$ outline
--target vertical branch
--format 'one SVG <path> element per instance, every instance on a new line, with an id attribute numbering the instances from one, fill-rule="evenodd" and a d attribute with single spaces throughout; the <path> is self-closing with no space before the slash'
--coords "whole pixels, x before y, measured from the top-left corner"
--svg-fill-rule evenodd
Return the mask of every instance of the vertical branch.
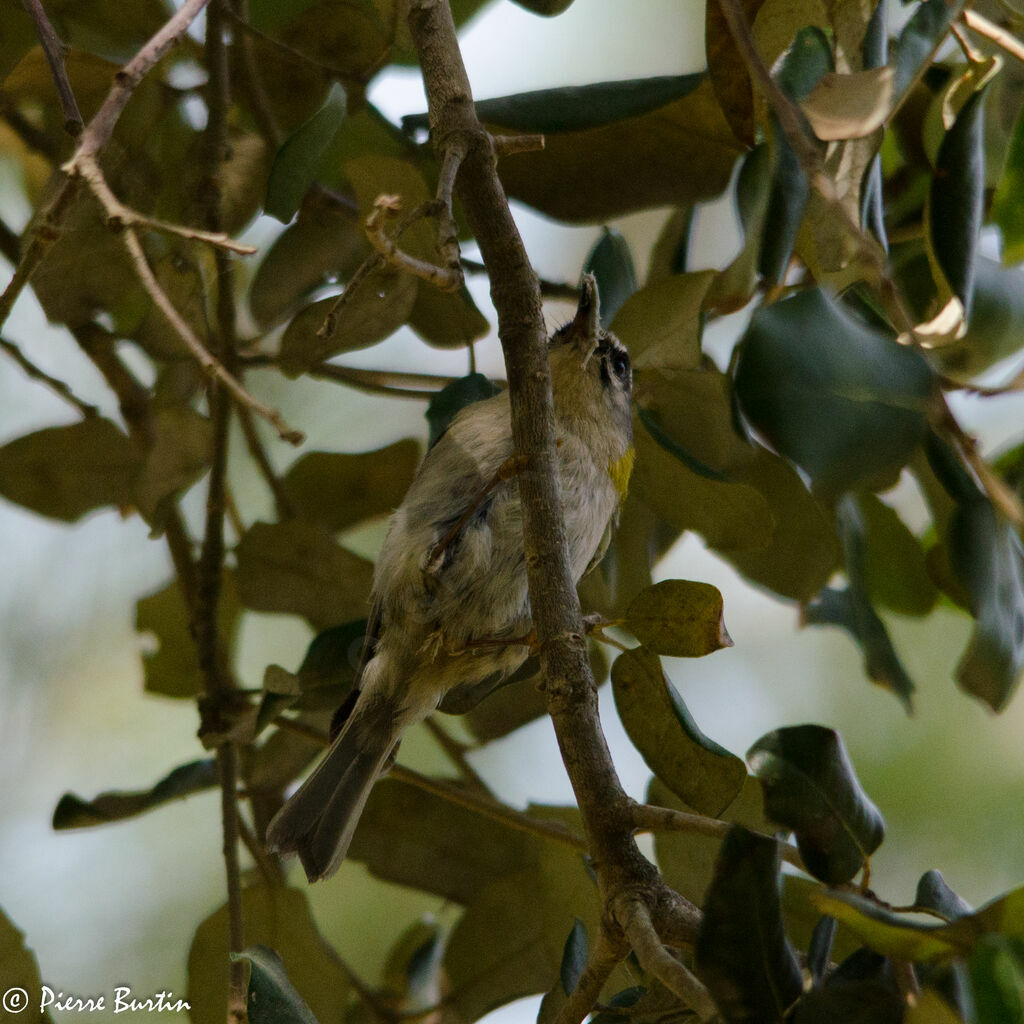
<path id="1" fill-rule="evenodd" d="M 226 477 L 231 405 L 228 389 L 216 378 L 209 384 L 209 406 L 214 428 L 214 454 L 209 483 L 204 534 L 198 565 L 198 583 L 194 630 L 199 662 L 205 677 L 206 697 L 216 708 L 234 691 L 234 682 L 224 661 L 225 651 L 218 624 L 224 557 L 224 527 L 227 499 Z M 227 151 L 227 113 L 230 100 L 227 53 L 224 43 L 224 0 L 212 0 L 207 11 L 205 50 L 208 79 L 206 99 L 208 118 L 203 150 L 205 168 L 199 195 L 205 226 L 210 231 L 222 230 L 220 168 Z M 227 889 L 229 951 L 238 952 L 244 948 L 241 877 L 239 859 L 239 823 L 237 801 L 238 765 L 234 741 L 228 737 L 218 745 L 216 753 L 220 783 L 223 844 Z M 215 249 L 217 327 L 215 354 L 230 374 L 234 370 L 236 339 L 234 272 L 229 254 Z M 246 1019 L 243 964 L 231 963 L 228 999 L 229 1021 Z"/>
<path id="2" fill-rule="evenodd" d="M 34 22 L 37 34 L 56 86 L 65 120 L 64 129 L 75 138 L 82 132 L 83 120 L 65 70 L 64 59 L 65 48 L 55 31 L 47 16 L 40 0 L 22 0 L 23 6 Z"/>

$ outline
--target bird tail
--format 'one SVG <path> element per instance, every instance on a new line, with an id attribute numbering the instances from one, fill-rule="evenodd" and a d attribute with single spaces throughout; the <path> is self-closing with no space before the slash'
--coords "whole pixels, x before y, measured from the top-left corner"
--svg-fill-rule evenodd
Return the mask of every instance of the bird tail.
<path id="1" fill-rule="evenodd" d="M 272 851 L 297 854 L 310 882 L 331 876 L 343 861 L 374 782 L 385 769 L 397 746 L 402 724 L 400 710 L 389 700 L 364 693 L 341 731 L 333 741 L 326 755 L 303 784 L 274 817 L 267 830 L 267 846 Z"/>

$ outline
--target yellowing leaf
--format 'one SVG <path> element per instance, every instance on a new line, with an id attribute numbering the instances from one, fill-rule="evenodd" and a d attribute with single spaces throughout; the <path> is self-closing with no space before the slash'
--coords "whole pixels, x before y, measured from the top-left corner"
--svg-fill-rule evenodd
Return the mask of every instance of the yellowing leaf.
<path id="1" fill-rule="evenodd" d="M 889 66 L 848 74 L 826 73 L 800 105 L 817 137 L 825 142 L 866 137 L 883 125 L 892 108 L 894 69 Z"/>

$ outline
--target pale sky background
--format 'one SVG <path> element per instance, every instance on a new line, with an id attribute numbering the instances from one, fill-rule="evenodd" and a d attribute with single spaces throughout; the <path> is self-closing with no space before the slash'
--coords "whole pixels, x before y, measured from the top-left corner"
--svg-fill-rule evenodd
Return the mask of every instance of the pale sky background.
<path id="1" fill-rule="evenodd" d="M 48 827 L 53 806 L 66 788 L 88 797 L 108 788 L 150 785 L 177 764 L 199 756 L 194 706 L 143 696 L 133 619 L 136 599 L 161 587 L 169 574 L 164 545 L 151 542 L 141 521 L 101 512 L 70 528 L 35 517 L 0 500 L 3 572 L 0 576 L 0 773 L 0 904 L 38 954 L 44 981 L 69 993 L 100 993 L 127 982 L 136 992 L 185 991 L 185 961 L 194 926 L 224 900 L 217 797 L 206 794 L 116 826 L 57 835 Z M 925 621 L 888 619 L 897 645 L 918 688 L 915 717 L 908 719 L 896 699 L 866 682 L 853 644 L 837 631 L 797 631 L 796 610 L 755 591 L 690 535 L 659 566 L 659 575 L 707 580 L 724 592 L 727 626 L 737 646 L 697 662 L 672 662 L 668 670 L 704 732 L 739 754 L 771 727 L 813 721 L 841 729 L 863 782 L 888 820 L 888 837 L 872 864 L 876 891 L 896 903 L 910 902 L 919 874 L 934 867 L 969 901 L 981 902 L 1024 880 L 1024 747 L 1024 700 L 997 718 L 957 691 L 950 677 L 970 630 L 966 618 L 939 611 Z M 462 33 L 463 51 L 477 98 L 548 86 L 693 71 L 703 67 L 703 3 L 654 0 L 631 4 L 626 25 L 619 0 L 579 0 L 562 16 L 546 21 L 501 0 Z M 390 403 L 384 416 L 377 401 L 328 384 L 283 382 L 266 374 L 254 384 L 309 436 L 308 448 L 359 451 L 426 432 L 420 403 Z M 514 803 L 568 801 L 572 796 L 546 719 L 475 756 L 474 762 L 501 795 Z M 61 332 L 47 327 L 31 294 L 25 294 L 6 330 L 40 366 L 71 381 L 79 394 L 116 412 L 100 381 Z M 555 279 L 574 280 L 600 228 L 565 228 L 518 206 L 515 213 L 538 272 Z M 250 614 L 242 637 L 242 679 L 256 687 L 269 661 L 296 667 L 312 634 L 295 620 Z M 71 419 L 67 408 L 0 358 L 0 441 Z M 346 865 L 337 878 L 310 893 L 317 914 L 333 922 L 343 902 L 350 921 L 385 912 L 390 897 L 356 865 Z M 465 371 L 465 354 L 429 350 L 404 330 L 386 343 L 349 357 L 350 364 L 458 374 Z M 990 452 L 1020 433 L 1024 405 L 1020 398 L 954 403 Z M 695 234 L 693 266 L 721 266 L 738 247 L 734 215 L 727 201 L 701 210 Z M 372 88 L 370 97 L 392 119 L 425 108 L 418 72 L 389 72 Z M 650 774 L 621 732 L 606 687 L 601 711 L 626 789 L 641 797 Z M 641 276 L 665 210 L 613 221 L 630 241 Z M 0 214 L 20 228 L 28 214 L 9 165 L 0 161 Z M 743 319 L 737 316 L 708 332 L 708 348 L 722 363 Z M 385 940 L 367 939 L 352 959 L 370 979 Z M 482 371 L 501 375 L 500 352 L 493 336 L 476 347 Z M 906 483 L 896 494 L 914 526 L 922 525 L 916 492 Z M 517 1021 L 535 1019 L 536 1001 L 527 999 L 502 1015 Z M 482 280 L 470 284 L 480 308 L 492 314 Z M 275 231 L 269 220 L 248 233 L 265 244 Z M 428 757 L 424 743 L 403 745 L 403 758 Z M 201 488 L 187 501 L 193 515 L 202 512 Z M 260 489 L 239 478 L 242 503 Z M 280 444 L 273 453 L 282 466 L 295 456 Z M 423 899 L 423 911 L 442 912 L 437 900 Z M 552 324 L 569 308 L 550 307 Z"/>

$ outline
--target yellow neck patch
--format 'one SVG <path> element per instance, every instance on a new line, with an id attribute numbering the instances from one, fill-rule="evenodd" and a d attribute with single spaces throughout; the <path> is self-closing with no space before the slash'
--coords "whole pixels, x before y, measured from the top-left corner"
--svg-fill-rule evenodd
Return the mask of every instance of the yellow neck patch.
<path id="1" fill-rule="evenodd" d="M 616 460 L 611 461 L 608 465 L 608 473 L 621 501 L 625 499 L 635 460 L 635 449 L 631 444 L 622 456 Z"/>

